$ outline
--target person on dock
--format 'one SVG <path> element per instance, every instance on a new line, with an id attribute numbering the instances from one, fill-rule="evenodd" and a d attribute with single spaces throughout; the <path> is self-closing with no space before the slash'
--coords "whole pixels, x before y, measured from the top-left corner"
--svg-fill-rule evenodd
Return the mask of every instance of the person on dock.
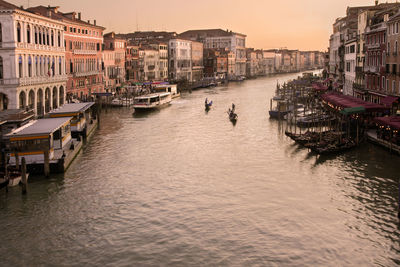
<path id="1" fill-rule="evenodd" d="M 205 105 L 208 105 L 208 99 L 206 97 L 205 101 Z"/>

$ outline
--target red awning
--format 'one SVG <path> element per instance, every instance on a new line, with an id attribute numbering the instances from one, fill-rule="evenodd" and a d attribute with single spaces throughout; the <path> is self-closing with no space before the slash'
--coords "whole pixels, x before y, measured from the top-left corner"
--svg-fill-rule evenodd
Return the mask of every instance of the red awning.
<path id="1" fill-rule="evenodd" d="M 327 86 L 320 83 L 313 83 L 312 86 L 315 91 L 325 91 L 329 88 Z"/>
<path id="2" fill-rule="evenodd" d="M 358 98 L 353 97 L 353 96 L 337 94 L 338 93 L 328 93 L 321 96 L 322 99 L 331 104 L 342 109 L 345 108 L 364 107 L 367 112 L 378 112 L 383 111 L 388 109 L 388 108 L 382 105 L 377 104 L 364 101 Z"/>
<path id="3" fill-rule="evenodd" d="M 390 126 L 390 127 L 395 129 L 400 130 L 400 116 L 392 116 L 390 117 L 378 117 L 374 119 L 375 122 L 381 125 L 386 126 Z"/>
<path id="4" fill-rule="evenodd" d="M 386 106 L 390 106 L 395 102 L 399 100 L 399 97 L 391 96 L 387 96 L 381 99 L 381 104 L 385 105 Z"/>

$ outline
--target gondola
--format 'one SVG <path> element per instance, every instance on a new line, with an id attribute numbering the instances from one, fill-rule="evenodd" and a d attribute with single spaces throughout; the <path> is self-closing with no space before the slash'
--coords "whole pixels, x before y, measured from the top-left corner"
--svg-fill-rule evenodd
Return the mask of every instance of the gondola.
<path id="1" fill-rule="evenodd" d="M 229 120 L 234 124 L 237 122 L 238 116 L 237 114 L 230 110 L 229 112 L 228 110 Z"/>
<path id="2" fill-rule="evenodd" d="M 211 107 L 213 102 L 212 101 L 208 102 L 207 101 L 206 99 L 205 106 L 205 110 L 208 111 L 209 111 Z"/>

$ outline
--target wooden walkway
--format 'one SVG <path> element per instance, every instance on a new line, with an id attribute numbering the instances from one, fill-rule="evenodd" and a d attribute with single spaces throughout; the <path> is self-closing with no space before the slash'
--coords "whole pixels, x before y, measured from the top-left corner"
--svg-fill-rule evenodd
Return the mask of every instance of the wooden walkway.
<path id="1" fill-rule="evenodd" d="M 392 152 L 396 153 L 400 155 L 400 146 L 398 146 L 385 140 L 381 139 L 380 140 L 377 136 L 376 130 L 368 130 L 367 133 L 367 137 L 369 141 L 373 143 L 384 147 Z"/>

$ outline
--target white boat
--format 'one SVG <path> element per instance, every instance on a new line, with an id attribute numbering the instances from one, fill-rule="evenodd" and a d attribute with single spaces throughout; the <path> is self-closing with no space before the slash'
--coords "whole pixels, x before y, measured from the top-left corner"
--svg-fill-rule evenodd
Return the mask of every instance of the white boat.
<path id="1" fill-rule="evenodd" d="M 171 94 L 172 93 L 166 92 L 164 93 L 154 93 L 136 97 L 134 99 L 134 105 L 133 105 L 135 110 L 147 110 L 161 107 L 166 105 L 170 103 L 172 99 Z"/>

